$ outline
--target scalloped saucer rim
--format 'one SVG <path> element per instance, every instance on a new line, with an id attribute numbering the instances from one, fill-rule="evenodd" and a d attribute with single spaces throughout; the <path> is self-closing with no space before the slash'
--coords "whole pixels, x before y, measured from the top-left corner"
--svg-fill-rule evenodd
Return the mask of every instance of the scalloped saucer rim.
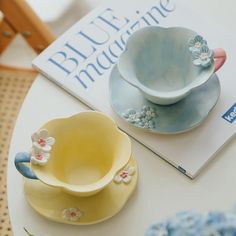
<path id="1" fill-rule="evenodd" d="M 116 64 L 111 71 L 109 81 L 110 103 L 113 110 L 121 119 L 133 127 L 139 129 L 153 133 L 164 134 L 177 134 L 189 131 L 199 126 L 207 118 L 219 99 L 221 87 L 218 76 L 214 73 L 211 79 L 204 84 L 193 90 L 192 93 L 182 100 L 172 105 L 160 105 L 152 103 L 143 97 L 139 90 L 122 79 Z M 137 124 L 128 122 L 124 117 L 124 112 L 130 109 L 135 109 L 141 111 L 143 106 L 149 106 L 157 111 L 157 117 L 154 118 L 156 124 L 156 128 L 149 128 L 141 127 Z M 176 116 L 171 117 L 174 113 Z M 194 102 L 195 107 L 191 103 Z"/>
<path id="2" fill-rule="evenodd" d="M 79 197 L 68 194 L 59 189 L 46 185 L 37 180 L 23 179 L 25 180 L 24 185 L 25 197 L 29 204 L 37 213 L 50 220 L 61 223 L 76 225 L 86 225 L 95 224 L 107 220 L 115 215 L 124 207 L 136 188 L 138 177 L 138 168 L 136 160 L 131 155 L 128 165 L 136 168 L 129 183 L 122 182 L 118 183 L 115 179 L 104 189 L 100 192 L 90 197 Z M 48 199 L 52 199 L 49 202 Z"/>

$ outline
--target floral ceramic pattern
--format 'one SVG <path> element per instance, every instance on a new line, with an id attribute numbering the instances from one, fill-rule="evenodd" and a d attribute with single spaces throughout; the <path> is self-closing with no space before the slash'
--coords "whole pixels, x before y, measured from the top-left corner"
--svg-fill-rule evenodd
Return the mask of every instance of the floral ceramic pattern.
<path id="1" fill-rule="evenodd" d="M 71 221 L 75 222 L 79 220 L 83 214 L 82 213 L 79 209 L 75 208 L 68 208 L 66 209 L 65 209 L 62 211 L 62 215 L 63 219 L 68 220 L 66 221 Z"/>
<path id="2" fill-rule="evenodd" d="M 203 45 L 207 45 L 207 41 L 203 39 L 203 37 L 199 35 L 194 36 L 196 37 L 190 39 L 189 42 L 189 50 L 192 52 L 199 51 L 200 49 Z"/>
<path id="3" fill-rule="evenodd" d="M 118 175 L 115 176 L 114 181 L 116 183 L 122 183 L 122 182 L 126 184 L 130 183 L 132 179 L 132 175 L 134 175 L 135 171 L 135 167 L 128 165 L 125 168 L 119 172 Z"/>
<path id="4" fill-rule="evenodd" d="M 155 128 L 155 119 L 157 116 L 155 109 L 149 106 L 143 106 L 140 112 L 134 109 L 128 109 L 124 114 L 123 112 L 123 117 L 130 123 L 143 128 L 151 129 Z"/>
<path id="5" fill-rule="evenodd" d="M 140 118 L 139 120 L 139 114 L 136 110 L 132 109 L 128 109 L 123 115 L 124 118 L 130 123 L 135 123 L 139 122 Z"/>
<path id="6" fill-rule="evenodd" d="M 49 137 L 48 132 L 46 129 L 43 129 L 35 133 L 31 136 L 32 142 L 31 159 L 31 163 L 39 165 L 45 165 L 49 159 L 50 155 L 51 147 L 55 142 L 55 140 L 53 137 Z"/>
<path id="7" fill-rule="evenodd" d="M 154 109 L 148 106 L 143 106 L 142 110 L 141 111 L 141 117 L 143 117 L 147 119 L 147 120 L 151 120 L 151 119 L 155 118 L 156 114 Z"/>
<path id="8" fill-rule="evenodd" d="M 158 223 L 151 226 L 146 233 L 146 236 L 193 236 L 197 235 L 204 236 L 236 236 L 236 212 L 210 212 L 206 214 L 201 214 L 190 211 L 186 212 L 182 212 L 178 213 L 173 217 Z"/>
<path id="9" fill-rule="evenodd" d="M 194 65 L 205 67 L 207 67 L 211 65 L 213 61 L 213 51 L 209 49 L 206 45 L 205 45 L 201 47 L 200 51 L 197 51 L 193 53 L 193 59 L 194 57 L 193 61 Z"/>
<path id="10" fill-rule="evenodd" d="M 36 148 L 32 148 L 31 155 L 31 163 L 39 165 L 45 165 L 47 163 L 50 156 L 51 155 L 47 152 L 42 151 L 42 150 L 35 147 Z"/>
<path id="11" fill-rule="evenodd" d="M 207 45 L 207 41 L 203 39 L 203 37 L 199 35 L 196 35 L 195 37 L 189 40 L 189 50 L 192 54 L 193 62 L 194 65 L 199 66 L 205 67 L 205 68 L 209 66 L 213 63 L 213 52 Z"/>
<path id="12" fill-rule="evenodd" d="M 53 137 L 49 137 L 48 135 L 48 131 L 45 129 L 43 129 L 33 134 L 31 138 L 32 138 L 33 146 L 39 149 L 41 149 L 46 152 L 49 152 L 51 150 L 51 146 L 55 143 L 55 139 Z"/>

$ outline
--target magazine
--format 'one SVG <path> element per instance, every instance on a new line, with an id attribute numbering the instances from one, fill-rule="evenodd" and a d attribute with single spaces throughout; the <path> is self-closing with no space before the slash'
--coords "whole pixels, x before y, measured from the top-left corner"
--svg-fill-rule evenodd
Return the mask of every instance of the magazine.
<path id="1" fill-rule="evenodd" d="M 183 173 L 191 178 L 197 176 L 200 171 L 230 139 L 234 136 L 236 128 L 236 102 L 234 89 L 236 84 L 232 75 L 232 70 L 234 66 L 235 56 L 228 53 L 236 49 L 234 44 L 235 38 L 228 36 L 230 32 L 224 32 L 224 37 L 218 33 L 217 26 L 192 10 L 187 1 L 161 0 L 137 0 L 121 1 L 111 0 L 98 7 L 74 25 L 47 48 L 33 61 L 33 66 L 48 78 L 76 97 L 92 109 L 106 113 L 114 119 L 120 128 Z M 216 105 L 207 118 L 197 127 L 187 132 L 176 134 L 163 134 L 151 133 L 134 127 L 121 119 L 111 107 L 109 91 L 109 77 L 120 55 L 124 51 L 128 39 L 132 33 L 139 29 L 152 25 L 156 25 L 165 27 L 180 26 L 192 29 L 207 38 L 212 47 L 222 47 L 227 51 L 228 59 L 223 67 L 217 74 L 221 83 L 221 93 Z"/>

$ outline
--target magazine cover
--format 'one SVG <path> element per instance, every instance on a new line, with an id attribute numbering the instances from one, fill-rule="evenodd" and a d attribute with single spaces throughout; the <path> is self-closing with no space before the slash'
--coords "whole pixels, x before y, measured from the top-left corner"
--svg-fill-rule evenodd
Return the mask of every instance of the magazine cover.
<path id="1" fill-rule="evenodd" d="M 186 1 L 162 0 L 131 0 L 125 3 L 125 7 L 118 1 L 109 1 L 94 10 L 74 25 L 38 56 L 33 62 L 34 67 L 51 80 L 86 104 L 92 109 L 101 111 L 111 116 L 117 123 L 120 128 L 182 172 L 191 178 L 195 177 L 200 171 L 230 139 L 234 136 L 236 128 L 236 117 L 235 80 L 232 72 L 234 67 L 233 63 L 236 59 L 232 52 L 236 49 L 234 43 L 236 39 L 222 27 L 219 35 L 219 27 L 191 8 L 191 4 Z M 117 65 L 118 61 L 126 50 L 127 42 L 133 33 L 148 26 L 177 27 L 190 29 L 201 36 L 203 41 L 207 40 L 207 45 L 212 49 L 223 48 L 227 55 L 227 59 L 225 63 L 204 85 L 200 86 L 179 102 L 166 106 L 153 104 L 141 96 L 139 90 L 124 80 Z M 153 63 L 152 59 L 147 57 L 144 64 L 140 64 L 140 71 L 144 71 L 144 65 Z M 152 120 L 156 115 L 156 120 Z"/>

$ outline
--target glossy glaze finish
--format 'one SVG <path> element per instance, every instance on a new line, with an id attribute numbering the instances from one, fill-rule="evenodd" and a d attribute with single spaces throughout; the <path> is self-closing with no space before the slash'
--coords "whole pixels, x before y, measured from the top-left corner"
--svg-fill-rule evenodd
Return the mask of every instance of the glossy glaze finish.
<path id="1" fill-rule="evenodd" d="M 197 35 L 197 33 L 189 29 L 180 27 L 165 28 L 154 26 L 150 26 L 137 31 L 129 39 L 127 45 L 127 49 L 120 57 L 118 63 L 118 67 L 123 79 L 139 89 L 147 99 L 155 103 L 165 105 L 172 104 L 184 98 L 195 88 L 206 82 L 214 72 L 214 60 L 206 67 L 201 67 L 194 65 L 192 58 L 192 54 L 189 50 L 189 40 Z"/>
<path id="2" fill-rule="evenodd" d="M 31 167 L 33 172 L 38 179 L 44 183 L 51 186 L 60 188 L 69 193 L 78 196 L 89 196 L 97 193 L 108 185 L 113 179 L 117 172 L 128 163 L 131 153 L 131 143 L 129 138 L 124 132 L 120 131 L 112 119 L 105 115 L 98 112 L 89 111 L 80 113 L 71 117 L 52 120 L 45 124 L 41 129 L 46 129 L 50 135 L 56 139 L 56 141 L 50 152 L 50 157 L 47 163 L 42 166 L 38 165 L 31 161 Z M 21 161 L 20 166 L 24 165 Z"/>
<path id="3" fill-rule="evenodd" d="M 117 183 L 113 181 L 102 191 L 95 195 L 88 197 L 76 197 L 61 191 L 60 189 L 48 186 L 39 181 L 25 179 L 24 187 L 26 198 L 30 205 L 41 215 L 53 221 L 67 224 L 82 225 L 94 224 L 105 220 L 113 216 L 122 209 L 134 191 L 137 184 L 138 174 L 138 168 L 135 160 L 132 156 L 128 164 L 136 169 L 135 170 L 129 183 Z M 53 201 L 48 201 L 49 199 L 53 199 Z M 67 213 L 73 213 L 70 215 Z"/>

